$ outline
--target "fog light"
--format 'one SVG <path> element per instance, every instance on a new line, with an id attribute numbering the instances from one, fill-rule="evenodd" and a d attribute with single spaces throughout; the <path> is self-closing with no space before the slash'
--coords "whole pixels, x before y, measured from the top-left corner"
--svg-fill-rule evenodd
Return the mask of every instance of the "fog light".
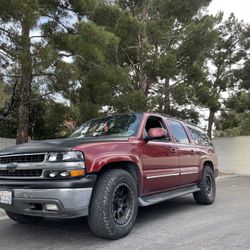
<path id="1" fill-rule="evenodd" d="M 59 210 L 56 204 L 45 204 L 45 206 L 46 210 L 51 211 L 58 211 Z"/>

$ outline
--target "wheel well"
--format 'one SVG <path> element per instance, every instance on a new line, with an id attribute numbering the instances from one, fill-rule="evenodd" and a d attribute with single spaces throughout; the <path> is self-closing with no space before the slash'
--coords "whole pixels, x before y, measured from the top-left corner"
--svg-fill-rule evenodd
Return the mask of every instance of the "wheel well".
<path id="1" fill-rule="evenodd" d="M 213 171 L 214 173 L 214 166 L 212 162 L 210 161 L 205 161 L 203 165 L 203 169 L 205 166 L 209 166 Z"/>
<path id="2" fill-rule="evenodd" d="M 123 162 L 116 162 L 107 164 L 103 166 L 101 170 L 96 174 L 99 176 L 103 174 L 103 173 L 112 169 L 121 169 L 125 170 L 129 173 L 130 173 L 132 177 L 133 177 L 137 184 L 138 192 L 140 191 L 141 181 L 140 178 L 140 173 L 139 168 L 137 164 L 133 162 L 127 161 L 126 162 L 122 161 Z"/>

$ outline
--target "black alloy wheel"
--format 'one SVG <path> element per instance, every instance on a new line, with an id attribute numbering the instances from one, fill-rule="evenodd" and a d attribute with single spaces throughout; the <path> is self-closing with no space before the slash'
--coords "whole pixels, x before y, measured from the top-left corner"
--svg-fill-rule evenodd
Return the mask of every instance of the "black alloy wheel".
<path id="1" fill-rule="evenodd" d="M 112 207 L 112 214 L 115 221 L 118 225 L 123 225 L 127 224 L 130 220 L 132 216 L 133 212 L 133 202 L 132 195 L 131 191 L 129 187 L 126 183 L 121 183 L 123 184 L 119 184 L 115 190 L 113 198 Z"/>

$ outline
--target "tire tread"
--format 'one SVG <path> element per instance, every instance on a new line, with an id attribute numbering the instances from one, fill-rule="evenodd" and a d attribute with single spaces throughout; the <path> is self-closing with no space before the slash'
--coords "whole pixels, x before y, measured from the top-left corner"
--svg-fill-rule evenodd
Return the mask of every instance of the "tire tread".
<path id="1" fill-rule="evenodd" d="M 134 192 L 137 192 L 136 184 L 133 178 L 127 171 L 120 169 L 113 169 L 106 172 L 100 176 L 96 185 L 92 196 L 89 214 L 88 218 L 88 222 L 91 230 L 98 236 L 103 238 L 114 239 L 118 239 L 124 236 L 129 233 L 133 226 L 137 213 L 138 204 L 137 197 L 135 199 L 135 213 L 132 219 L 132 223 L 129 223 L 129 227 L 124 227 L 123 230 L 119 230 L 119 228 L 115 228 L 109 213 L 109 203 L 110 193 L 115 182 L 121 179 L 127 179 L 131 184 Z"/>
<path id="2" fill-rule="evenodd" d="M 193 193 L 194 198 L 196 202 L 197 203 L 201 205 L 211 205 L 214 201 L 215 200 L 216 186 L 214 178 L 214 173 L 210 166 L 206 165 L 208 166 L 204 166 L 204 168 L 202 172 L 201 180 L 198 185 L 200 189 L 200 191 Z M 212 197 L 208 196 L 206 192 L 206 184 L 205 177 L 208 173 L 212 178 L 214 183 L 214 193 Z"/>

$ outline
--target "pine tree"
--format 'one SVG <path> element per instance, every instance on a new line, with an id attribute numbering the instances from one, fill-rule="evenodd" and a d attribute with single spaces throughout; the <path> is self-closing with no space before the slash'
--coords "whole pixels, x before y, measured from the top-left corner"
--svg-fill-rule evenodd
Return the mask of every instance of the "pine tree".
<path id="1" fill-rule="evenodd" d="M 55 50 L 52 43 L 49 43 L 49 38 L 54 34 L 48 33 L 51 31 L 73 33 L 74 30 L 71 24 L 66 24 L 67 20 L 72 18 L 72 12 L 74 18 L 74 7 L 83 14 L 87 12 L 95 5 L 95 1 L 66 1 L 54 0 L 50 1 L 38 0 L 23 0 L 25 1 L 12 0 L 8 1 L 0 0 L 0 31 L 1 39 L 0 43 L 1 65 L 1 77 L 6 81 L 12 82 L 12 86 L 17 81 L 19 92 L 17 143 L 28 142 L 30 119 L 30 107 L 32 100 L 32 84 L 36 82 L 45 82 L 49 81 L 56 82 L 55 78 L 58 76 L 57 71 L 58 66 L 64 66 L 63 62 L 60 65 L 60 56 L 59 51 Z"/>
<path id="2" fill-rule="evenodd" d="M 193 83 L 196 79 L 200 77 L 205 53 L 212 44 L 215 37 L 215 32 L 213 28 L 214 22 L 214 18 L 203 14 L 202 9 L 209 4 L 210 0 L 194 1 L 188 0 L 176 1 L 150 0 L 138 1 L 118 0 L 112 9 L 105 5 L 100 7 L 93 15 L 93 20 L 98 24 L 103 26 L 119 38 L 118 51 L 118 62 L 121 67 L 129 70 L 130 74 L 131 90 L 136 94 L 143 105 L 144 109 L 153 110 L 168 113 L 174 113 L 176 103 L 187 105 L 191 93 L 184 98 L 180 97 L 180 93 L 189 93 L 189 85 Z M 142 98 L 144 95 L 144 102 Z"/>
<path id="3" fill-rule="evenodd" d="M 238 21 L 236 17 L 232 14 L 228 19 L 221 23 L 221 15 L 219 19 L 218 30 L 218 37 L 214 46 L 211 50 L 206 60 L 207 64 L 204 68 L 204 79 L 195 87 L 197 100 L 200 105 L 209 109 L 208 128 L 208 135 L 211 139 L 213 125 L 215 120 L 216 113 L 221 109 L 223 92 L 224 93 L 228 92 L 237 88 L 238 82 L 235 78 L 235 69 L 240 67 L 240 62 L 245 59 L 247 55 L 245 47 L 245 44 L 249 38 L 246 34 L 247 26 L 242 22 Z"/>
<path id="4" fill-rule="evenodd" d="M 246 135 L 250 135 L 250 73 L 249 75 L 250 69 L 250 60 L 248 59 L 244 63 L 242 68 L 234 70 L 234 78 L 238 85 L 237 90 L 235 90 L 223 104 L 224 104 L 221 115 L 220 116 L 215 123 L 216 123 L 216 136 L 233 136 Z M 249 48 L 249 39 L 246 39 L 245 48 L 246 52 Z M 248 37 L 248 31 L 244 34 Z"/>

